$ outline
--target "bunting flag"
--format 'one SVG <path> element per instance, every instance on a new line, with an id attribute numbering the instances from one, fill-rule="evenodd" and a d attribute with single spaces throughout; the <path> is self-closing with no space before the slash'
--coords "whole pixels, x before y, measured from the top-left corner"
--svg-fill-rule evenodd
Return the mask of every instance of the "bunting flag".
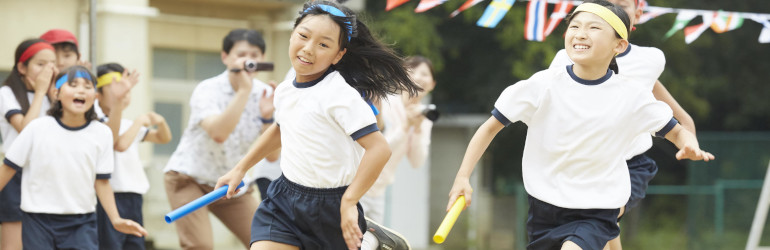
<path id="1" fill-rule="evenodd" d="M 757 15 L 750 18 L 763 25 L 763 28 L 760 33 L 759 39 L 759 43 L 770 43 L 770 17 L 761 17 Z"/>
<path id="2" fill-rule="evenodd" d="M 386 7 L 385 11 L 389 11 L 392 9 L 405 3 L 409 1 L 410 0 L 387 0 Z"/>
<path id="3" fill-rule="evenodd" d="M 684 28 L 691 20 L 697 16 L 697 12 L 690 10 L 682 10 L 677 16 L 673 27 L 664 35 L 664 39 L 668 39 L 669 38 L 678 31 Z"/>
<path id="4" fill-rule="evenodd" d="M 544 32 L 545 37 L 549 36 L 558 25 L 562 19 L 566 17 L 570 12 L 573 6 L 572 1 L 561 1 L 556 4 L 553 12 L 550 16 L 550 19 L 546 28 Z"/>
<path id="5" fill-rule="evenodd" d="M 525 39 L 532 41 L 544 41 L 544 28 L 546 19 L 546 15 L 547 1 L 543 0 L 530 0 L 529 5 L 528 3 L 524 32 L 525 30 Z"/>
<path id="6" fill-rule="evenodd" d="M 703 19 L 703 23 L 696 25 L 689 26 L 684 29 L 685 37 L 685 43 L 689 44 L 696 40 L 704 31 L 710 28 L 713 23 L 714 17 L 716 13 L 705 13 L 701 15 Z"/>
<path id="7" fill-rule="evenodd" d="M 638 0 L 637 3 L 637 9 L 641 9 L 643 10 L 648 7 L 648 4 L 646 0 Z"/>
<path id="8" fill-rule="evenodd" d="M 461 12 L 483 1 L 484 0 L 468 0 L 456 10 L 454 11 L 450 14 L 450 18 L 454 18 L 456 16 Z"/>
<path id="9" fill-rule="evenodd" d="M 736 13 L 727 12 L 721 11 L 718 11 L 714 20 L 711 26 L 712 30 L 717 33 L 722 33 L 736 29 L 741 27 L 744 21 L 743 17 Z"/>
<path id="10" fill-rule="evenodd" d="M 420 13 L 426 11 L 447 1 L 448 0 L 421 0 L 415 10 L 415 13 Z"/>
<path id="11" fill-rule="evenodd" d="M 477 26 L 489 28 L 495 28 L 515 2 L 515 0 L 493 0 L 485 10 L 481 18 L 477 22 Z"/>
<path id="12" fill-rule="evenodd" d="M 651 6 L 646 8 L 646 12 L 642 14 L 639 20 L 638 19 L 636 25 L 641 24 L 642 24 L 652 19 L 664 14 L 672 13 L 675 11 L 674 10 L 670 8 L 666 8 L 654 7 Z"/>

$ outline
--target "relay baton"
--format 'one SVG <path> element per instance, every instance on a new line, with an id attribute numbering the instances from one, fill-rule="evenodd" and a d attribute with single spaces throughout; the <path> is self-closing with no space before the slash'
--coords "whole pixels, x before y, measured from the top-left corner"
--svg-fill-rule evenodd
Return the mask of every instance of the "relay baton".
<path id="1" fill-rule="evenodd" d="M 448 234 L 452 228 L 456 221 L 459 215 L 465 206 L 466 202 L 464 196 L 459 196 L 449 211 L 437 230 L 433 237 L 434 243 L 440 244 L 444 242 Z"/>
<path id="2" fill-rule="evenodd" d="M 186 215 L 221 198 L 225 196 L 228 189 L 228 184 L 221 187 L 181 207 L 176 209 L 165 215 L 165 221 L 169 224 Z M 236 189 L 241 188 L 245 185 L 242 180 Z"/>

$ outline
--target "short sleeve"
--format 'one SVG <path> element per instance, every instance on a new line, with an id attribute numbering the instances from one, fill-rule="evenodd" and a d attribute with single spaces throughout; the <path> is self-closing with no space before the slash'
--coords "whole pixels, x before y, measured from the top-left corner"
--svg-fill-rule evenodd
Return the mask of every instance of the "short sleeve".
<path id="1" fill-rule="evenodd" d="M 214 82 L 204 81 L 195 88 L 190 99 L 190 117 L 191 125 L 197 125 L 204 119 L 210 116 L 220 114 L 223 112 L 223 108 L 219 104 L 221 96 L 217 95 L 221 90 L 215 89 Z"/>
<path id="2" fill-rule="evenodd" d="M 26 128 L 21 131 L 9 148 L 5 155 L 4 163 L 18 170 L 29 163 L 30 152 L 32 151 L 32 147 L 34 140 L 35 131 L 37 127 L 38 122 L 34 122 L 29 124 Z"/>
<path id="3" fill-rule="evenodd" d="M 21 114 L 22 112 L 21 108 L 15 96 L 10 88 L 11 87 L 5 87 L 0 88 L 0 112 L 10 124 L 10 119 L 13 115 L 17 114 Z"/>
<path id="4" fill-rule="evenodd" d="M 354 141 L 368 134 L 375 132 L 379 130 L 376 124 L 376 119 L 372 110 L 368 104 L 364 100 L 354 89 L 348 88 L 343 91 L 332 100 L 327 108 L 328 114 L 341 126 L 345 133 L 351 136 Z"/>
<path id="5" fill-rule="evenodd" d="M 501 94 L 495 103 L 492 113 L 493 116 L 504 125 L 508 125 L 513 122 L 520 121 L 528 124 L 530 122 L 531 118 L 538 106 L 538 101 L 540 94 L 541 96 L 540 89 L 534 81 L 526 80 L 517 83 L 506 88 Z"/>
<path id="6" fill-rule="evenodd" d="M 101 145 L 99 145 L 99 149 L 96 161 L 96 169 L 97 179 L 110 179 L 111 175 L 114 170 L 114 159 L 113 142 L 113 138 L 109 134 L 105 133 L 101 142 Z M 110 132 L 108 128 L 103 131 Z"/>
<path id="7" fill-rule="evenodd" d="M 636 104 L 636 107 L 632 113 L 631 117 L 632 121 L 631 125 L 636 124 L 639 132 L 647 132 L 651 134 L 655 134 L 666 128 L 669 130 L 674 127 L 671 123 L 673 116 L 673 112 L 669 106 L 666 103 L 656 100 L 652 94 L 648 92 L 641 92 L 640 97 Z"/>
<path id="8" fill-rule="evenodd" d="M 568 65 L 572 65 L 573 63 L 569 58 L 567 54 L 565 49 L 560 49 L 554 57 L 549 67 L 549 69 L 558 68 L 563 68 L 563 67 Z"/>

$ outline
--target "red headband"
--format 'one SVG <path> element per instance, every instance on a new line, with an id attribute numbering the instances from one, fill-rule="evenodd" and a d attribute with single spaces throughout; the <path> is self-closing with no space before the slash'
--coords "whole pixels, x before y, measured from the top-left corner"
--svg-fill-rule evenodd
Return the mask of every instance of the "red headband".
<path id="1" fill-rule="evenodd" d="M 19 60 L 19 63 L 23 63 L 25 62 L 37 53 L 42 50 L 47 49 L 54 51 L 54 47 L 48 43 L 44 42 L 38 42 L 28 47 L 22 54 Z"/>

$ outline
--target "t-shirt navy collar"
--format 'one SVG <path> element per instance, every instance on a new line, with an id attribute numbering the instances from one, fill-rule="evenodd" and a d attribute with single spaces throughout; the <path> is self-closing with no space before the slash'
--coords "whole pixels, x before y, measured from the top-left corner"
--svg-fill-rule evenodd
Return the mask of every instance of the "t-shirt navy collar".
<path id="1" fill-rule="evenodd" d="M 308 88 L 313 86 L 320 82 L 329 74 L 334 71 L 331 67 L 327 69 L 321 77 L 312 81 L 306 82 L 297 82 L 296 77 L 295 75 L 295 79 L 293 81 L 293 85 L 298 88 Z"/>
<path id="2" fill-rule="evenodd" d="M 625 56 L 630 53 L 630 52 L 632 48 L 632 44 L 631 46 L 630 42 L 626 50 L 623 52 L 617 55 L 616 57 L 621 57 Z"/>
<path id="3" fill-rule="evenodd" d="M 81 126 L 75 127 L 70 127 L 64 124 L 58 117 L 54 117 L 58 124 L 62 127 L 68 130 L 73 131 L 77 131 L 82 129 L 86 127 L 90 124 L 91 120 L 87 120 L 85 124 Z"/>
<path id="4" fill-rule="evenodd" d="M 566 67 L 567 71 L 571 78 L 577 82 L 584 85 L 598 85 L 608 80 L 612 76 L 613 72 L 609 69 L 608 68 L 606 75 L 598 79 L 594 80 L 586 80 L 581 78 L 576 75 L 575 74 L 573 70 L 573 65 L 569 65 L 567 66 Z"/>

